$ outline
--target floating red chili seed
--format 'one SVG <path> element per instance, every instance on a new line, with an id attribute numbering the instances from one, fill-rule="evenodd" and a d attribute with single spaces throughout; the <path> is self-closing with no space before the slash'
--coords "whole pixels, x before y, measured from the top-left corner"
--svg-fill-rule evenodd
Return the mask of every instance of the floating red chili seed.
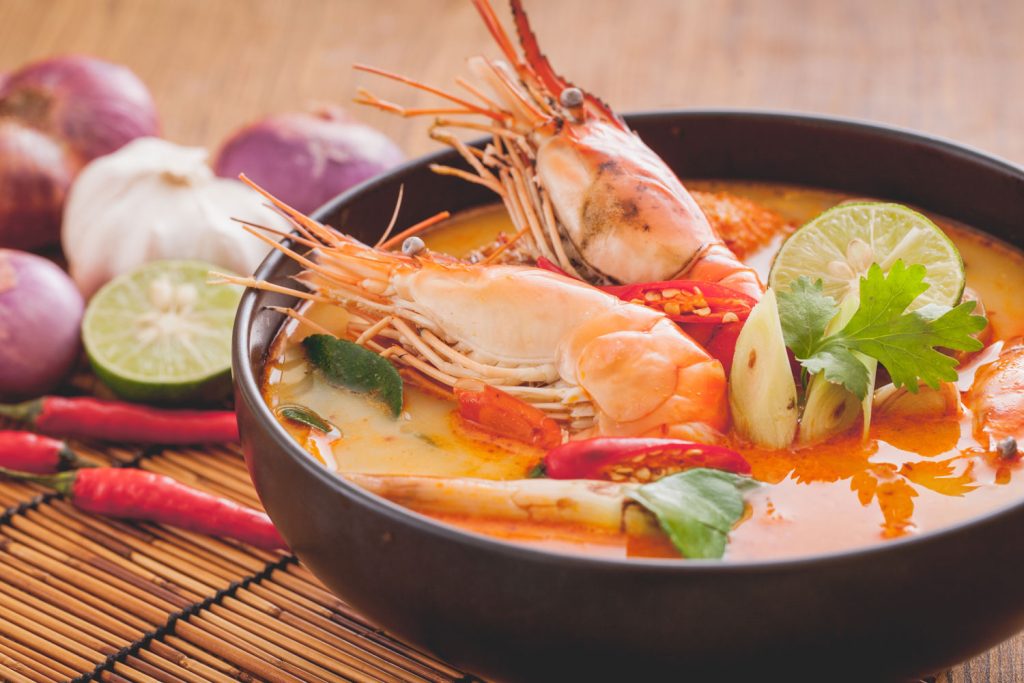
<path id="1" fill-rule="evenodd" d="M 678 323 L 697 324 L 720 324 L 744 321 L 755 303 L 753 298 L 723 285 L 709 282 L 689 280 L 671 280 L 665 281 L 600 287 L 605 291 L 625 301 L 641 301 L 647 306 L 663 312 Z"/>

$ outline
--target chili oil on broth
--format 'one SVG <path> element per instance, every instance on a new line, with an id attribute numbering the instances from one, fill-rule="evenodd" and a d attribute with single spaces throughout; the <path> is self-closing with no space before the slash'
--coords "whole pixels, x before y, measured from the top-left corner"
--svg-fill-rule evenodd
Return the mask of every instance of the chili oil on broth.
<path id="1" fill-rule="evenodd" d="M 766 484 L 748 496 L 751 512 L 731 533 L 726 559 L 758 559 L 805 555 L 870 545 L 891 538 L 942 528 L 1012 503 L 1024 496 L 1024 483 L 1012 467 L 981 453 L 971 435 L 970 412 L 960 417 L 925 422 L 875 417 L 867 442 L 855 432 L 803 450 L 767 451 L 734 444 L 751 462 L 754 476 Z M 304 427 L 283 421 L 287 429 L 308 452 L 325 451 L 319 459 L 338 472 L 522 479 L 542 454 L 527 448 L 508 448 L 493 440 L 471 438 L 452 427 L 453 404 L 406 382 L 404 415 L 396 422 L 365 398 L 331 386 L 309 370 L 299 341 L 311 331 L 291 322 L 272 356 L 264 385 L 265 398 L 272 409 L 292 403 L 308 406 L 339 427 L 344 436 L 333 444 L 311 443 Z M 1024 290 L 1024 256 L 1008 245 L 959 223 L 930 215 L 958 246 L 966 266 L 967 283 L 984 301 L 996 341 L 1024 335 L 1024 304 L 1015 293 Z M 538 525 L 438 516 L 439 521 L 509 540 L 555 550 L 610 556 L 669 556 L 667 547 L 631 548 L 626 537 L 574 528 L 549 529 Z M 843 193 L 786 185 L 742 181 L 687 181 L 691 189 L 739 194 L 776 212 L 797 226 L 827 209 L 855 197 Z M 460 257 L 515 230 L 503 208 L 499 205 L 461 212 L 423 236 L 429 248 Z M 316 303 L 305 310 L 307 316 L 328 329 L 343 333 L 347 320 L 345 312 Z M 782 237 L 746 260 L 765 278 Z M 978 359 L 961 369 L 961 390 L 969 387 Z"/>
<path id="2" fill-rule="evenodd" d="M 768 451 L 736 445 L 751 463 L 753 476 L 767 484 L 757 495 L 747 497 L 753 514 L 731 532 L 726 559 L 756 559 L 798 556 L 871 545 L 888 539 L 939 529 L 1003 507 L 1024 498 L 1024 481 L 1014 473 L 1018 466 L 1001 463 L 981 451 L 971 433 L 971 416 L 968 410 L 963 416 L 940 420 L 921 421 L 875 416 L 868 441 L 862 441 L 855 427 L 853 432 L 816 446 L 794 451 Z M 986 308 L 995 341 L 1024 335 L 1024 303 L 1017 293 L 1024 290 L 1024 256 L 1015 249 L 966 225 L 926 212 L 956 244 L 965 263 L 967 286 L 976 291 Z M 773 210 L 798 227 L 842 201 L 864 198 L 837 192 L 768 183 L 720 181 L 692 181 L 686 184 L 693 189 L 733 192 Z M 994 359 L 995 346 L 961 367 L 959 387 L 966 391 L 979 364 Z M 765 280 L 781 239 L 748 259 Z"/>

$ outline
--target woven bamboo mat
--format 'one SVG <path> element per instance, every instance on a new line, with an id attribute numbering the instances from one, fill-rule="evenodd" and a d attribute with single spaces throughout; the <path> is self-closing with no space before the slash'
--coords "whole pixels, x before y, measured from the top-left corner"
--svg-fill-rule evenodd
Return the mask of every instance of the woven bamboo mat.
<path id="1" fill-rule="evenodd" d="M 0 605 L 0 680 L 21 683 L 57 681 L 169 682 L 230 681 L 468 681 L 472 678 L 436 659 L 388 637 L 328 591 L 294 557 L 151 524 L 131 524 L 80 513 L 71 504 L 33 484 L 0 482 Z M 176 449 L 111 448 L 72 442 L 80 456 L 97 464 L 131 466 L 166 474 L 188 484 L 257 508 L 259 504 L 238 448 Z"/>

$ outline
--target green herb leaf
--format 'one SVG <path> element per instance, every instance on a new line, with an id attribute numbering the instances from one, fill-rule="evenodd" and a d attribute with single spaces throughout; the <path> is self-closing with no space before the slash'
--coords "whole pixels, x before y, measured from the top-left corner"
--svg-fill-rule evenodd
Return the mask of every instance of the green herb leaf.
<path id="1" fill-rule="evenodd" d="M 547 478 L 547 473 L 546 466 L 544 461 L 540 461 L 526 473 L 526 479 Z"/>
<path id="2" fill-rule="evenodd" d="M 818 285 L 809 288 L 798 280 L 785 297 L 780 296 L 780 315 L 788 345 L 806 370 L 813 375 L 824 371 L 826 379 L 844 386 L 863 401 L 870 389 L 870 375 L 854 354 L 859 353 L 877 360 L 887 369 L 895 385 L 916 393 L 921 381 L 934 388 L 942 381 L 956 381 L 957 360 L 937 350 L 941 348 L 970 351 L 982 349 L 982 343 L 972 336 L 988 324 L 984 317 L 971 315 L 976 303 L 964 302 L 952 309 L 930 304 L 908 314 L 905 309 L 930 286 L 924 281 L 926 270 L 922 265 L 906 266 L 898 259 L 886 275 L 876 263 L 860 281 L 860 303 L 847 324 L 836 334 L 825 336 L 816 325 L 825 312 Z"/>
<path id="3" fill-rule="evenodd" d="M 744 513 L 743 491 L 755 488 L 759 483 L 754 479 L 715 469 L 697 468 L 678 473 L 640 487 L 631 494 L 631 498 L 649 510 L 658 520 L 662 528 L 683 556 L 689 558 L 720 558 L 724 554 L 728 533 Z"/>
<path id="4" fill-rule="evenodd" d="M 812 377 L 822 371 L 827 381 L 837 384 L 842 384 L 861 400 L 865 397 L 871 381 L 871 374 L 867 368 L 848 347 L 837 342 L 830 347 L 817 349 L 810 357 L 801 360 L 801 364 Z"/>
<path id="5" fill-rule="evenodd" d="M 793 351 L 797 358 L 806 358 L 812 354 L 815 345 L 825 333 L 826 328 L 838 311 L 838 306 L 833 298 L 823 293 L 823 283 L 821 279 L 813 282 L 806 276 L 801 276 L 792 283 L 789 292 L 777 292 L 777 302 L 785 343 Z"/>
<path id="6" fill-rule="evenodd" d="M 401 414 L 403 403 L 403 381 L 393 365 L 377 354 L 354 343 L 324 334 L 306 336 L 302 343 L 311 361 L 333 385 L 347 388 L 358 393 L 369 393 L 382 402 L 396 419 Z"/>
<path id="7" fill-rule="evenodd" d="M 314 411 L 306 407 L 299 405 L 285 405 L 277 409 L 278 416 L 300 423 L 326 434 L 329 433 L 337 428 Z"/>

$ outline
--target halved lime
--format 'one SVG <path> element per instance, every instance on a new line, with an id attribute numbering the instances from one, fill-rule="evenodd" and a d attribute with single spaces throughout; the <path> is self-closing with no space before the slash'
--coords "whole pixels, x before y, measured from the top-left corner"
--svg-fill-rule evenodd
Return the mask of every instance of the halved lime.
<path id="1" fill-rule="evenodd" d="M 231 336 L 233 320 L 242 291 L 238 286 L 207 284 L 210 270 L 217 267 L 200 261 L 157 261 L 117 277 L 98 291 L 88 304 L 82 326 L 83 343 L 96 375 L 118 395 L 129 400 L 171 403 L 222 398 L 230 388 Z"/>
<path id="2" fill-rule="evenodd" d="M 823 281 L 825 293 L 840 301 L 859 287 L 859 280 L 875 262 L 886 272 L 899 259 L 907 265 L 920 264 L 927 269 L 925 281 L 931 286 L 910 305 L 911 310 L 931 303 L 953 306 L 960 302 L 965 284 L 963 261 L 955 245 L 930 219 L 898 203 L 851 202 L 842 204 L 823 213 L 792 234 L 783 244 L 775 258 L 769 276 L 769 285 L 777 291 L 787 290 L 792 282 L 802 275 Z"/>

